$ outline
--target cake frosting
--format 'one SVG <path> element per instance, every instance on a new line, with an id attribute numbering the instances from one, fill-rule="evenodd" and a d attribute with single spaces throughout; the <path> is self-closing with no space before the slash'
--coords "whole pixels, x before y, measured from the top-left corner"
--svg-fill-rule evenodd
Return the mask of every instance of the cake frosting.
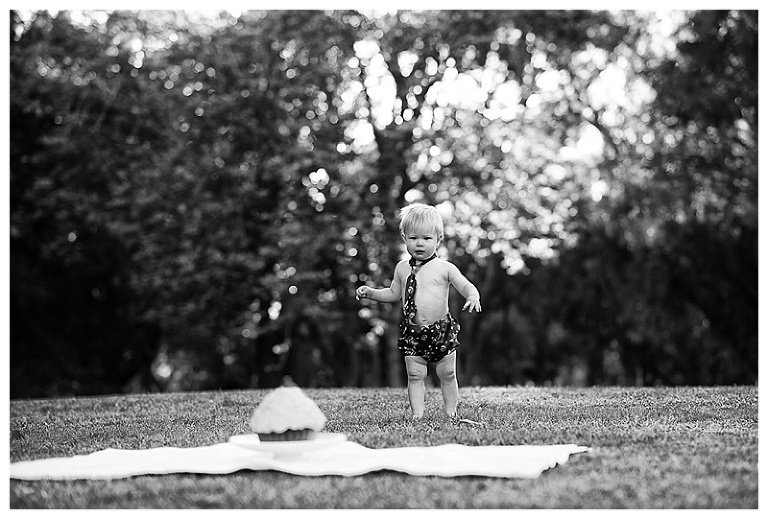
<path id="1" fill-rule="evenodd" d="M 298 431 L 305 430 L 320 431 L 326 424 L 326 417 L 314 401 L 307 397 L 299 387 L 280 387 L 266 394 L 253 413 L 250 422 L 251 429 L 258 434 L 280 434 L 289 431 Z"/>

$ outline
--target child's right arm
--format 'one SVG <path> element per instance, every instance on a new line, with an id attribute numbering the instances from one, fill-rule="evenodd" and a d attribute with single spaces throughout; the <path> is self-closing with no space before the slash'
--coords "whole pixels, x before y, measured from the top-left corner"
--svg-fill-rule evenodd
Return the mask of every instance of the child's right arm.
<path id="1" fill-rule="evenodd" d="M 356 289 L 356 299 L 371 299 L 380 302 L 392 303 L 398 301 L 401 297 L 402 291 L 401 272 L 400 274 L 402 262 L 396 267 L 390 287 L 378 289 L 366 286 L 361 286 Z"/>

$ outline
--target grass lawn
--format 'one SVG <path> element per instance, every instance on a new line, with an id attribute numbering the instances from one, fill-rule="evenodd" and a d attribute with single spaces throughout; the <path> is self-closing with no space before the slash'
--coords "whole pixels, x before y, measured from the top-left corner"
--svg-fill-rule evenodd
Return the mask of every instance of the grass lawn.
<path id="1" fill-rule="evenodd" d="M 345 432 L 351 440 L 372 448 L 458 443 L 470 445 L 502 445 L 575 443 L 593 448 L 591 452 L 571 456 L 568 463 L 531 480 L 470 477 L 453 478 L 417 477 L 385 470 L 357 477 L 300 477 L 272 471 L 242 471 L 227 475 L 174 474 L 107 481 L 10 481 L 10 508 L 24 508 L 758 508 L 758 392 L 756 387 L 614 388 L 461 387 L 459 416 L 482 422 L 484 426 L 454 425 L 440 417 L 440 390 L 428 390 L 426 419 L 419 423 L 409 422 L 405 389 L 306 389 L 328 417 L 327 432 Z M 254 390 L 10 401 L 10 461 L 88 453 L 107 448 L 141 449 L 164 446 L 192 447 L 225 442 L 230 435 L 247 433 L 250 414 L 267 390 Z"/>

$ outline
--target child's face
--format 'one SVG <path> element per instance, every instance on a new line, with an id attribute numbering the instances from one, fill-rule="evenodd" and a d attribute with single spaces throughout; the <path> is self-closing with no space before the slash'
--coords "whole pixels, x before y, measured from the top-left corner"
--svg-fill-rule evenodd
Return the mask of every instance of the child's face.
<path id="1" fill-rule="evenodd" d="M 429 258 L 436 250 L 440 242 L 440 237 L 434 230 L 428 229 L 410 229 L 402 235 L 408 252 L 414 258 L 421 260 Z"/>

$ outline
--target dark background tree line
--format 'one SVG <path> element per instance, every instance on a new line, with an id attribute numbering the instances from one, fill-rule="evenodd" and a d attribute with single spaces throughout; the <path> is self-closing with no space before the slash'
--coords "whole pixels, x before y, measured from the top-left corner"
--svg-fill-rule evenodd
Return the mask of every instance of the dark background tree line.
<path id="1" fill-rule="evenodd" d="M 681 22 L 666 53 L 658 51 L 650 16 L 634 12 L 552 11 L 403 11 L 378 15 L 348 11 L 256 11 L 204 20 L 183 12 L 116 12 L 104 13 L 10 13 L 10 109 L 11 397 L 275 386 L 288 373 L 303 387 L 401 385 L 404 376 L 395 346 L 399 305 L 360 304 L 352 294 L 357 283 L 385 284 L 401 254 L 396 211 L 414 199 L 438 205 L 446 216 L 445 252 L 481 290 L 484 312 L 461 315 L 461 384 L 749 384 L 757 382 L 757 12 L 707 11 L 674 13 Z M 600 81 L 618 67 L 622 70 L 627 103 L 617 104 L 599 93 Z M 452 101 L 445 86 L 458 79 L 484 85 L 485 94 L 474 100 L 469 92 Z M 589 132 L 600 137 L 601 149 L 586 158 L 566 154 Z"/>

